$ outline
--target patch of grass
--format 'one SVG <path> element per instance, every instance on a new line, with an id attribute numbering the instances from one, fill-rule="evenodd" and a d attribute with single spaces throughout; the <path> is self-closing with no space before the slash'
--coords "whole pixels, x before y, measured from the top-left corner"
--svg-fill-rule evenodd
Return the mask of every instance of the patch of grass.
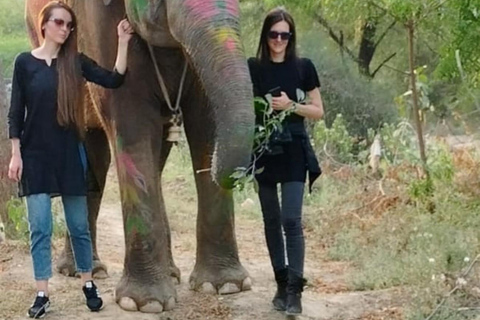
<path id="1" fill-rule="evenodd" d="M 173 146 L 163 172 L 162 179 L 162 186 L 167 214 L 172 232 L 184 234 L 196 229 L 195 228 L 197 217 L 197 195 L 190 153 L 186 142 L 182 142 L 177 146 Z"/>
<path id="2" fill-rule="evenodd" d="M 476 166 L 476 161 L 468 162 L 468 167 L 456 160 L 435 159 L 433 155 L 431 160 L 446 163 L 455 163 L 455 177 L 439 174 L 433 179 L 434 193 L 427 201 L 422 197 L 415 198 L 415 194 L 408 191 L 415 179 L 415 169 L 403 166 L 398 168 L 388 167 L 379 189 L 379 181 L 371 180 L 363 174 L 363 168 L 352 168 L 346 175 L 338 170 L 328 173 L 322 177 L 317 192 L 305 201 L 305 226 L 314 231 L 320 243 L 327 248 L 327 254 L 330 259 L 351 262 L 355 268 L 347 278 L 349 286 L 355 290 L 375 290 L 401 286 L 408 289 L 413 298 L 411 305 L 406 308 L 407 319 L 424 319 L 454 286 L 457 279 L 480 251 L 480 221 L 478 214 L 480 203 L 478 199 L 478 173 L 472 166 Z M 452 296 L 434 319 L 471 319 L 475 313 L 462 307 L 476 306 L 478 299 L 473 292 L 480 292 L 480 278 L 466 280 L 474 290 L 461 290 Z M 447 166 L 443 165 L 436 169 L 433 165 L 434 174 L 443 172 Z M 480 159 L 473 153 L 472 158 Z M 446 153 L 438 153 L 443 157 Z"/>
<path id="3" fill-rule="evenodd" d="M 441 274 L 455 272 L 465 266 L 465 259 L 474 256 L 476 251 L 480 246 L 480 240 L 478 230 L 478 210 L 459 201 L 449 194 L 447 189 L 441 190 L 437 189 L 437 195 L 434 200 L 437 210 L 433 215 L 424 207 L 400 206 L 393 210 L 374 226 L 357 235 L 351 242 L 356 248 L 351 250 L 356 255 L 344 257 L 348 260 L 353 260 L 358 267 L 359 272 L 350 278 L 355 289 L 363 290 L 386 288 L 401 285 L 428 285 L 432 278 Z M 334 248 L 342 245 L 342 233 L 337 236 Z M 348 229 L 345 234 L 353 235 L 352 229 Z"/>
<path id="4" fill-rule="evenodd" d="M 21 240 L 28 244 L 29 231 L 28 226 L 28 221 L 26 212 L 26 208 L 24 203 L 21 199 L 17 198 L 13 198 L 7 202 L 7 213 L 9 220 L 9 224 L 6 229 L 6 234 L 7 238 L 17 240 Z"/>
<path id="5" fill-rule="evenodd" d="M 7 213 L 11 224 L 11 228 L 7 228 L 7 238 L 15 240 L 20 240 L 25 244 L 29 244 L 29 227 L 25 198 L 12 198 L 7 204 Z M 56 239 L 64 236 L 66 232 L 66 228 L 63 207 L 61 203 L 61 199 L 59 197 L 52 199 L 53 238 Z"/>
<path id="6" fill-rule="evenodd" d="M 340 231 L 334 238 L 334 245 L 329 249 L 328 254 L 329 258 L 333 260 L 340 261 L 350 261 L 356 258 L 357 254 L 358 244 L 356 244 L 357 239 L 361 233 L 360 229 L 354 228 L 346 228 Z"/>

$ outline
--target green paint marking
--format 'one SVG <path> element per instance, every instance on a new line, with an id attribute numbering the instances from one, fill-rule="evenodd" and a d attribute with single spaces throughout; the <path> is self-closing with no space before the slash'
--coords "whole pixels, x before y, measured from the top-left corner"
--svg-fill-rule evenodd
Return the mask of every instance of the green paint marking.
<path id="1" fill-rule="evenodd" d="M 126 223 L 127 234 L 137 233 L 145 237 L 148 233 L 148 229 L 145 223 L 142 219 L 141 217 L 134 216 L 132 217 L 128 217 Z"/>
<path id="2" fill-rule="evenodd" d="M 221 0 L 217 0 L 219 1 L 216 1 L 216 7 L 223 10 L 227 9 L 227 5 L 225 1 Z"/>
<path id="3" fill-rule="evenodd" d="M 138 22 L 140 21 L 141 17 L 145 16 L 146 13 L 148 9 L 148 0 L 130 0 L 129 3 L 133 16 L 132 18 Z"/>
<path id="4" fill-rule="evenodd" d="M 117 136 L 117 151 L 120 152 L 123 150 L 123 138 L 122 140 L 121 136 Z"/>

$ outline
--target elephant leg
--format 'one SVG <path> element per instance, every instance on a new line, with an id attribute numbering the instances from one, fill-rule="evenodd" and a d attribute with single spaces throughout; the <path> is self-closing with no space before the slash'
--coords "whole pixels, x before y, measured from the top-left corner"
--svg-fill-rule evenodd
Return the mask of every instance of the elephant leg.
<path id="1" fill-rule="evenodd" d="M 163 223 L 165 226 L 167 233 L 168 248 L 168 252 L 169 256 L 171 277 L 179 284 L 181 283 L 181 274 L 180 269 L 176 266 L 174 262 L 173 257 L 171 246 L 171 233 L 167 214 L 166 213 L 165 203 L 164 201 L 161 182 L 162 180 L 161 174 L 162 174 L 168 157 L 170 153 L 172 147 L 172 143 L 166 141 L 166 136 L 164 135 L 163 143 L 161 152 L 160 161 L 160 177 L 158 181 L 158 189 L 160 208 L 160 216 L 164 219 Z"/>
<path id="2" fill-rule="evenodd" d="M 116 288 L 115 297 L 118 304 L 125 310 L 152 313 L 156 313 L 171 309 L 175 306 L 176 298 L 176 289 L 171 277 L 171 270 L 172 266 L 165 212 L 161 208 L 158 184 L 162 140 L 161 129 L 143 128 L 144 132 L 134 132 L 138 136 L 130 142 L 128 137 L 116 139 L 122 143 L 117 143 L 116 152 L 123 212 L 125 240 L 125 252 L 124 269 L 122 277 Z"/>
<path id="3" fill-rule="evenodd" d="M 88 186 L 87 200 L 89 219 L 90 232 L 91 236 L 93 252 L 93 268 L 92 272 L 95 278 L 106 278 L 108 275 L 107 268 L 100 260 L 97 249 L 97 220 L 106 181 L 106 177 L 111 160 L 109 144 L 104 129 L 91 129 L 87 131 L 85 138 L 85 146 L 87 154 L 88 164 L 87 180 Z M 70 239 L 67 231 L 65 238 L 65 244 L 64 249 L 58 259 L 56 267 L 57 271 L 67 276 L 76 276 L 76 271 Z"/>
<path id="4" fill-rule="evenodd" d="M 198 101 L 206 101 L 202 98 L 192 99 L 195 105 L 184 112 L 185 129 L 191 152 L 198 198 L 197 235 L 196 263 L 189 280 L 191 289 L 204 292 L 225 294 L 238 292 L 251 289 L 251 280 L 247 272 L 241 264 L 239 259 L 235 233 L 233 195 L 231 190 L 223 189 L 213 182 L 210 172 L 204 169 L 210 168 L 214 146 L 213 127 L 209 118 L 210 113 L 205 109 L 207 104 L 197 105 Z"/>

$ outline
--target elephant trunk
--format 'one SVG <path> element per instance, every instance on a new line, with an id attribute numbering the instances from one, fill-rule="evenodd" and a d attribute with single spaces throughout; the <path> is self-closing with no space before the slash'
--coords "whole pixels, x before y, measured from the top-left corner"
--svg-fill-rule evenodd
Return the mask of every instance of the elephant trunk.
<path id="1" fill-rule="evenodd" d="M 208 97 L 210 106 L 213 110 L 215 121 L 215 146 L 212 163 L 212 175 L 214 180 L 223 187 L 231 189 L 233 180 L 230 175 L 239 167 L 246 167 L 249 163 L 252 149 L 254 126 L 253 95 L 251 81 L 243 49 L 240 39 L 239 9 L 237 0 L 169 0 L 167 4 L 167 14 L 170 31 L 173 36 L 182 46 L 189 57 Z"/>

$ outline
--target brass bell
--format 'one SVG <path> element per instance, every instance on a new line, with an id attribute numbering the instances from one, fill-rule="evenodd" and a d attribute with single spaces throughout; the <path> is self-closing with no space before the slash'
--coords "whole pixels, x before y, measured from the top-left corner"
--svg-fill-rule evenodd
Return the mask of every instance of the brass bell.
<path id="1" fill-rule="evenodd" d="M 166 141 L 174 143 L 178 143 L 180 141 L 181 133 L 181 127 L 176 124 L 174 124 L 169 128 L 168 135 Z"/>

